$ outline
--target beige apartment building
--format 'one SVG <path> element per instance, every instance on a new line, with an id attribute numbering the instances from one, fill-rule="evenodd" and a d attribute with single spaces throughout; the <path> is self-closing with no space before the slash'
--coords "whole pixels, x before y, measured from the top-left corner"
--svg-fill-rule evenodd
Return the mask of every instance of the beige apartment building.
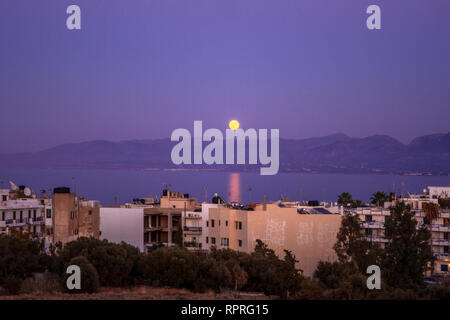
<path id="1" fill-rule="evenodd" d="M 77 197 L 75 193 L 71 193 L 69 188 L 55 188 L 52 199 L 53 214 L 52 243 L 61 242 L 63 245 L 68 242 L 73 241 L 81 237 L 92 237 L 99 238 L 100 216 L 100 203 L 97 201 L 86 201 L 81 197 Z"/>
<path id="2" fill-rule="evenodd" d="M 208 246 L 215 246 L 219 248 L 228 248 L 244 252 L 250 253 L 254 250 L 257 238 L 261 240 L 273 249 L 280 258 L 284 258 L 284 250 L 290 250 L 299 261 L 298 267 L 302 269 L 307 277 L 312 275 L 319 261 L 335 261 L 337 257 L 333 249 L 340 226 L 342 216 L 338 214 L 301 214 L 297 208 L 284 206 L 277 203 L 269 204 L 256 204 L 253 210 L 240 210 L 223 204 L 209 209 L 209 214 L 207 224 L 209 234 L 206 240 Z"/>
<path id="3" fill-rule="evenodd" d="M 197 199 L 193 198 L 190 198 L 188 194 L 181 196 L 179 192 L 172 192 L 168 190 L 163 190 L 163 194 L 160 199 L 160 205 L 144 208 L 144 244 L 147 248 L 157 244 L 161 244 L 170 246 L 175 244 L 176 240 L 176 234 L 178 233 L 180 237 L 179 241 L 184 243 L 184 235 L 183 230 L 185 226 L 182 219 L 188 211 L 193 211 L 200 208 Z"/>

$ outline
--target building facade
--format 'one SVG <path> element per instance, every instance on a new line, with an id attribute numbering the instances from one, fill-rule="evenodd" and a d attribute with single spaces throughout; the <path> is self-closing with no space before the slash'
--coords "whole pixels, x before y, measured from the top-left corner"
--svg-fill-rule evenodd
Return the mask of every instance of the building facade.
<path id="1" fill-rule="evenodd" d="M 207 223 L 209 234 L 206 240 L 209 247 L 214 246 L 218 248 L 228 248 L 243 252 L 250 253 L 254 250 L 257 239 L 261 240 L 271 248 L 280 258 L 284 258 L 284 250 L 290 250 L 299 261 L 298 265 L 308 277 L 312 275 L 319 261 L 335 261 L 337 257 L 333 249 L 340 226 L 342 217 L 338 214 L 302 214 L 294 207 L 288 207 L 275 203 L 268 204 L 257 204 L 253 210 L 245 210 L 237 209 L 223 205 L 209 209 L 209 219 Z"/>

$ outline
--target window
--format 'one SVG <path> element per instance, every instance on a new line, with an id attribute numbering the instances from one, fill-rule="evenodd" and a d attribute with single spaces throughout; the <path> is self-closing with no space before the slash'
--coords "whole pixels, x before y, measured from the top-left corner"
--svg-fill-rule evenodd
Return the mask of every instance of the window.
<path id="1" fill-rule="evenodd" d="M 2 201 L 7 201 L 7 196 L 5 195 L 2 196 Z"/>
<path id="2" fill-rule="evenodd" d="M 229 246 L 229 239 L 227 238 L 221 238 L 221 245 L 227 247 Z"/>
<path id="3" fill-rule="evenodd" d="M 16 211 L 13 211 L 13 220 L 17 219 L 16 218 Z"/>
<path id="4" fill-rule="evenodd" d="M 5 221 L 5 213 L 3 210 L 2 215 L 2 221 Z"/>
<path id="5" fill-rule="evenodd" d="M 36 210 L 33 210 L 33 218 L 35 221 L 36 217 Z"/>
<path id="6" fill-rule="evenodd" d="M 209 227 L 209 221 L 206 221 L 206 227 Z"/>
<path id="7" fill-rule="evenodd" d="M 450 218 L 444 218 L 443 221 L 444 219 L 443 223 L 444 221 L 444 225 L 450 225 Z"/>
<path id="8" fill-rule="evenodd" d="M 219 218 L 219 227 L 221 224 L 221 220 Z"/>
<path id="9" fill-rule="evenodd" d="M 215 226 L 215 220 L 213 219 L 211 219 L 211 227 L 214 228 Z"/>
<path id="10" fill-rule="evenodd" d="M 238 246 L 241 247 L 242 247 L 242 240 L 238 240 Z"/>
<path id="11" fill-rule="evenodd" d="M 92 215 L 92 210 L 89 210 L 89 215 Z"/>
<path id="12" fill-rule="evenodd" d="M 51 209 L 47 209 L 46 212 L 46 214 L 47 218 L 51 218 Z"/>
<path id="13" fill-rule="evenodd" d="M 367 228 L 365 229 L 366 235 L 367 236 L 371 236 L 372 234 L 372 229 Z"/>
<path id="14" fill-rule="evenodd" d="M 206 243 L 210 242 L 209 241 L 209 239 L 210 238 L 206 237 Z"/>
<path id="15" fill-rule="evenodd" d="M 444 249 L 444 253 L 448 253 L 446 254 L 450 253 L 449 247 L 450 248 L 449 246 L 445 246 L 443 247 Z"/>
<path id="16" fill-rule="evenodd" d="M 212 237 L 211 240 L 211 244 L 213 244 L 213 246 L 216 242 L 216 241 L 215 237 Z"/>
<path id="17" fill-rule="evenodd" d="M 365 218 L 366 223 L 367 222 L 371 222 L 372 220 L 372 215 L 366 215 Z"/>
<path id="18" fill-rule="evenodd" d="M 448 272 L 448 265 L 446 264 L 441 264 L 441 271 L 444 272 Z"/>
<path id="19" fill-rule="evenodd" d="M 450 233 L 448 232 L 444 232 L 444 240 L 449 240 L 449 235 Z"/>
<path id="20" fill-rule="evenodd" d="M 236 221 L 235 224 L 237 230 L 242 230 L 242 222 L 238 221 Z"/>
<path id="21" fill-rule="evenodd" d="M 20 211 L 20 218 L 19 219 L 21 224 L 23 221 L 23 211 Z"/>
<path id="22" fill-rule="evenodd" d="M 225 223 L 226 226 L 228 226 L 228 220 L 226 220 Z"/>

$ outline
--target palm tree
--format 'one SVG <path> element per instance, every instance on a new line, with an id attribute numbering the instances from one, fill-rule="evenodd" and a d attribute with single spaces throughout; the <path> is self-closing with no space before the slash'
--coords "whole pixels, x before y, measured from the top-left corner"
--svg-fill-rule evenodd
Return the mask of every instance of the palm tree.
<path id="1" fill-rule="evenodd" d="M 352 196 L 351 194 L 347 192 L 342 192 L 338 197 L 338 204 L 345 206 L 347 206 L 353 202 Z"/>
<path id="2" fill-rule="evenodd" d="M 389 197 L 388 196 L 385 192 L 381 191 L 377 191 L 376 193 L 373 193 L 370 199 L 372 204 L 374 204 L 378 206 L 383 206 L 386 201 L 388 201 Z"/>

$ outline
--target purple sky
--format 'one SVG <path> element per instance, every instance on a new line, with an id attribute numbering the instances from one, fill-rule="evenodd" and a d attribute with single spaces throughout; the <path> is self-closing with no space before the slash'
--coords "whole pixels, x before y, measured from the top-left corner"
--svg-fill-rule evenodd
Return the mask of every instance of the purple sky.
<path id="1" fill-rule="evenodd" d="M 1 0 L 0 5 L 0 153 L 38 150 L 59 144 L 97 139 L 118 140 L 168 137 L 174 129 L 182 127 L 192 130 L 193 120 L 203 120 L 205 128 L 213 127 L 223 129 L 231 118 L 239 119 L 243 128 L 279 128 L 282 138 L 303 138 L 340 132 L 359 137 L 375 134 L 389 134 L 405 143 L 420 135 L 449 131 L 450 107 L 450 0 L 444 0 L 369 0 L 203 0 L 85 0 L 26 0 Z M 68 31 L 65 25 L 66 9 L 69 4 L 79 4 L 82 11 L 82 31 Z M 365 27 L 366 9 L 369 4 L 379 4 L 382 10 L 382 31 L 370 31 Z"/>

